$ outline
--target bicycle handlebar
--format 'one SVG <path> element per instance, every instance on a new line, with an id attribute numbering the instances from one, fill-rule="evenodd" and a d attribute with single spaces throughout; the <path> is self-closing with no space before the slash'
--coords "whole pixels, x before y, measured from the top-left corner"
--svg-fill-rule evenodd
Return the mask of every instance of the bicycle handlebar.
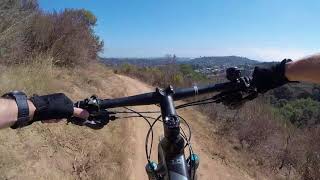
<path id="1" fill-rule="evenodd" d="M 179 100 L 198 95 L 209 93 L 226 91 L 231 92 L 242 90 L 244 90 L 248 86 L 242 83 L 244 82 L 226 82 L 226 83 L 207 85 L 209 86 L 202 86 L 200 87 L 196 86 L 189 88 L 184 88 L 178 89 L 172 94 L 174 101 Z M 147 93 L 131 96 L 119 98 L 111 99 L 100 100 L 99 104 L 99 108 L 102 109 L 114 108 L 118 107 L 131 106 L 148 105 L 160 103 L 160 97 L 161 89 L 157 88 L 156 92 L 153 92 Z M 84 101 L 80 101 L 79 107 L 83 106 Z"/>
<path id="2" fill-rule="evenodd" d="M 71 119 L 70 122 L 79 122 L 78 125 L 88 124 L 93 125 L 90 127 L 98 129 L 103 127 L 107 122 L 104 117 L 111 113 L 105 109 L 120 107 L 146 105 L 159 104 L 163 96 L 167 96 L 170 95 L 174 101 L 181 100 L 190 97 L 203 94 L 210 93 L 221 93 L 211 98 L 215 100 L 214 102 L 218 103 L 222 102 L 232 108 L 236 107 L 240 105 L 249 100 L 256 98 L 258 93 L 255 87 L 251 85 L 251 79 L 247 77 L 239 77 L 238 69 L 232 69 L 227 72 L 227 78 L 229 82 L 218 84 L 213 84 L 205 86 L 196 86 L 188 88 L 182 88 L 175 91 L 173 89 L 171 86 L 164 90 L 157 88 L 155 92 L 152 92 L 125 97 L 112 99 L 98 99 L 97 97 L 93 96 L 90 98 L 75 103 L 75 107 L 86 109 L 90 113 L 90 117 L 84 123 L 84 120 L 77 119 Z"/>

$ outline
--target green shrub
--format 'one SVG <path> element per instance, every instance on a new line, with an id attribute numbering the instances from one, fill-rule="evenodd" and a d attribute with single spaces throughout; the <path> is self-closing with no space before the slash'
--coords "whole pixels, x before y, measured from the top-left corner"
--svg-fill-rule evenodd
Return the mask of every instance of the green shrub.
<path id="1" fill-rule="evenodd" d="M 309 125 L 318 124 L 320 121 L 320 102 L 315 101 L 310 98 L 306 98 L 308 99 L 300 99 L 288 102 L 284 106 L 279 109 L 280 114 L 281 114 L 286 118 L 290 120 L 291 122 L 299 127 L 303 127 Z"/>
<path id="2" fill-rule="evenodd" d="M 184 77 L 184 78 L 189 80 L 190 81 L 195 81 L 199 82 L 200 81 L 204 81 L 208 79 L 202 74 L 194 71 L 193 67 L 191 65 L 185 64 L 181 64 L 179 68 L 180 71 Z"/>
<path id="3" fill-rule="evenodd" d="M 179 85 L 183 83 L 184 79 L 182 75 L 183 74 L 178 73 L 174 75 L 173 75 L 172 79 L 172 83 L 174 84 L 178 84 Z"/>
<path id="4" fill-rule="evenodd" d="M 191 65 L 185 64 L 181 64 L 180 66 L 180 70 L 183 75 L 188 75 L 193 74 L 194 71 Z"/>
<path id="5" fill-rule="evenodd" d="M 134 65 L 128 64 L 127 63 L 122 65 L 121 65 L 119 69 L 119 71 L 125 73 L 129 74 L 134 72 L 136 68 Z"/>

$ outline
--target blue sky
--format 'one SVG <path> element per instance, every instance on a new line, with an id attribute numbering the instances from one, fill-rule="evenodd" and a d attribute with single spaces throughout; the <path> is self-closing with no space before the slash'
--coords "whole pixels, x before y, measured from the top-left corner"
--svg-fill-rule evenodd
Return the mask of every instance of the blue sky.
<path id="1" fill-rule="evenodd" d="M 90 0 L 39 0 L 40 7 L 47 11 L 60 10 L 67 8 L 85 8 L 93 12 L 98 17 L 98 24 L 95 29 L 97 34 L 105 41 L 105 47 L 102 56 L 107 57 L 158 57 L 167 54 L 175 54 L 181 57 L 187 57 L 233 55 L 244 56 L 260 60 L 277 60 L 285 58 L 297 58 L 319 52 L 320 48 L 320 1 L 316 0 L 203 0 Z"/>

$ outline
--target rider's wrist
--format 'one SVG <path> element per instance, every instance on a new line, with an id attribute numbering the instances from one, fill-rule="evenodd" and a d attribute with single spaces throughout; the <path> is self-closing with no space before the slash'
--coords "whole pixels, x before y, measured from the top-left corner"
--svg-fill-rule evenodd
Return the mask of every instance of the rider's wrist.
<path id="1" fill-rule="evenodd" d="M 29 121 L 33 121 L 34 114 L 36 110 L 36 108 L 33 103 L 29 100 L 27 101 L 29 108 Z"/>
<path id="2" fill-rule="evenodd" d="M 293 62 L 288 62 L 287 64 L 286 62 L 285 69 L 285 77 L 290 81 L 295 81 L 296 80 L 293 71 L 292 73 L 292 68 L 291 68 L 293 64 Z"/>
<path id="3" fill-rule="evenodd" d="M 288 68 L 288 64 L 292 62 L 292 60 L 290 59 L 285 59 L 277 66 L 279 67 L 278 72 L 280 71 L 281 76 L 282 80 L 283 81 L 287 83 L 288 82 L 290 82 L 290 80 L 287 75 Z"/>

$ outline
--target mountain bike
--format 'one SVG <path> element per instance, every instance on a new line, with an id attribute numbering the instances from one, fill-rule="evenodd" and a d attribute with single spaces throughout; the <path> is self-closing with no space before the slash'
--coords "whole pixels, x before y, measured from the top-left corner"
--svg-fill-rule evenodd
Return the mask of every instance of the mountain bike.
<path id="1" fill-rule="evenodd" d="M 247 77 L 241 77 L 240 71 L 236 68 L 229 68 L 226 72 L 226 76 L 229 81 L 221 84 L 213 84 L 200 87 L 196 86 L 174 90 L 171 85 L 165 89 L 156 88 L 155 92 L 146 93 L 132 96 L 113 99 L 100 99 L 95 96 L 76 102 L 75 106 L 88 110 L 91 116 L 86 120 L 71 117 L 68 121 L 74 124 L 82 126 L 87 126 L 94 129 L 102 129 L 109 121 L 117 120 L 116 114 L 127 114 L 134 113 L 138 115 L 128 117 L 140 117 L 144 118 L 150 127 L 146 135 L 145 148 L 147 163 L 145 168 L 150 180 L 195 180 L 197 176 L 196 172 L 200 161 L 198 155 L 193 152 L 191 142 L 191 130 L 186 120 L 177 114 L 175 110 L 191 106 L 213 103 L 222 103 L 234 109 L 247 101 L 256 98 L 258 93 L 255 87 L 251 83 L 251 79 Z M 154 162 L 150 159 L 153 142 L 153 126 L 161 120 L 163 124 L 164 133 L 158 144 L 158 163 Z M 174 101 L 180 100 L 191 97 L 209 93 L 218 93 L 211 97 L 175 106 Z M 161 112 L 157 111 L 153 112 L 152 111 L 140 112 L 134 110 L 127 107 L 128 106 L 153 105 L 151 104 L 158 104 Z M 142 114 L 153 113 L 161 113 L 157 118 L 148 117 Z M 185 123 L 189 132 L 188 136 L 181 126 L 181 122 Z M 126 111 L 112 111 L 112 108 L 117 108 L 124 107 Z M 186 158 L 185 148 L 189 148 L 189 157 Z M 151 118 L 155 121 L 150 122 Z"/>

